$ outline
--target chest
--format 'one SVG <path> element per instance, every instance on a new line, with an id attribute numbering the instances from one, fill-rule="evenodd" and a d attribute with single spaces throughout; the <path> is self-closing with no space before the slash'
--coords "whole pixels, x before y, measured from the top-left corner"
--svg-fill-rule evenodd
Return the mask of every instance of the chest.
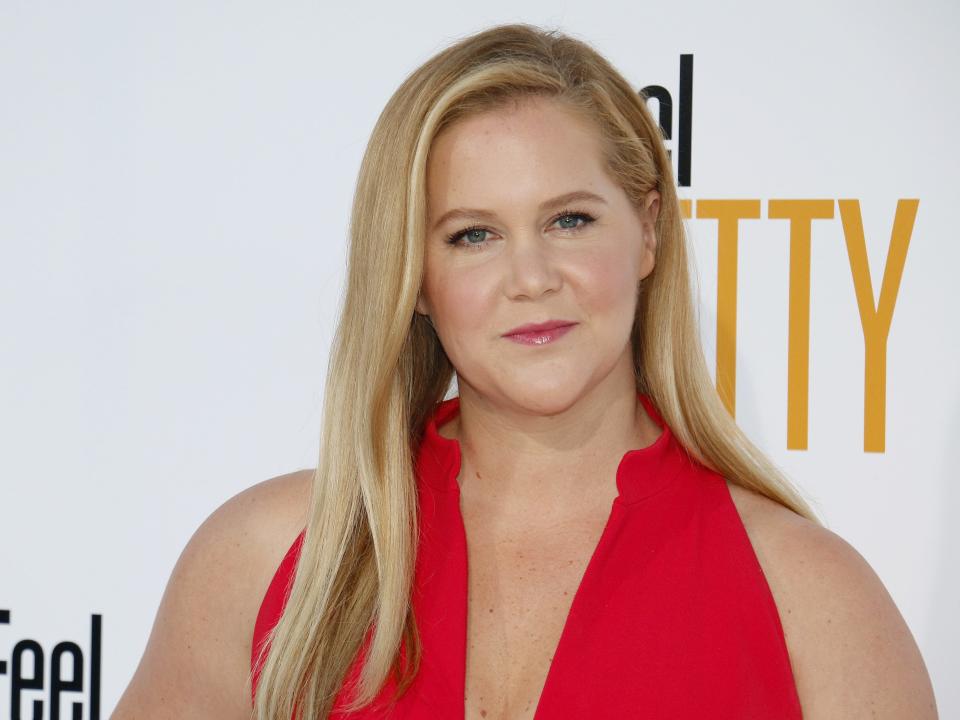
<path id="1" fill-rule="evenodd" d="M 424 493 L 420 498 L 420 534 L 413 597 L 423 655 L 417 676 L 397 706 L 333 718 L 420 720 L 443 718 L 474 720 L 655 717 L 724 720 L 759 717 L 799 720 L 801 713 L 776 607 L 740 519 L 722 479 L 710 475 L 678 480 L 640 503 L 615 502 L 601 509 L 593 503 L 574 519 L 548 519 L 543 508 L 508 518 L 512 502 L 503 503 L 499 512 L 478 512 L 452 492 Z M 388 702 L 395 688 L 388 683 L 380 700 Z"/>
<path id="2" fill-rule="evenodd" d="M 596 509 L 570 517 L 528 527 L 463 507 L 463 520 L 467 543 L 467 608 L 465 690 L 464 707 L 466 720 L 520 720 L 533 718 L 573 601 L 609 518 L 610 507 L 600 504 Z"/>

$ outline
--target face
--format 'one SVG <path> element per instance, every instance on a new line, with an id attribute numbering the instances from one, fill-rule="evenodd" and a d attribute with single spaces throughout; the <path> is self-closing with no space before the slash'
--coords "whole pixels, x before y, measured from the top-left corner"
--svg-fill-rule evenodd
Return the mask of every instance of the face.
<path id="1" fill-rule="evenodd" d="M 651 190 L 639 211 L 604 167 L 599 133 L 593 125 L 548 98 L 525 99 L 521 105 L 466 118 L 445 129 L 434 141 L 427 167 L 428 210 L 424 278 L 416 310 L 430 316 L 440 340 L 457 373 L 461 397 L 473 392 L 490 402 L 546 413 L 567 407 L 614 372 L 633 374 L 630 339 L 640 280 L 654 270 L 655 223 L 659 194 Z M 510 337 L 516 327 L 552 321 L 570 323 L 565 332 L 537 333 L 522 338 Z"/>

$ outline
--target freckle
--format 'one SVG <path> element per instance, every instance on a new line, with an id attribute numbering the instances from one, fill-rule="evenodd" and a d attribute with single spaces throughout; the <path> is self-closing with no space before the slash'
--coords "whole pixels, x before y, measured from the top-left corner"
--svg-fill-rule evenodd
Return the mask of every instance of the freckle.
<path id="1" fill-rule="evenodd" d="M 493 613 L 493 608 L 490 608 L 488 612 L 491 613 Z"/>

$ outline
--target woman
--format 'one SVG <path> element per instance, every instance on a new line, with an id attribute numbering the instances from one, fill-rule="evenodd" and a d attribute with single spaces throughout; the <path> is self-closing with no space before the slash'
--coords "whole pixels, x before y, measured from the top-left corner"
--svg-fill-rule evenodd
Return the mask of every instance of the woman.
<path id="1" fill-rule="evenodd" d="M 644 101 L 605 59 L 583 42 L 523 24 L 488 29 L 446 48 L 411 75 L 392 97 L 375 127 L 362 164 L 353 210 L 347 292 L 330 362 L 319 467 L 255 485 L 214 512 L 190 541 L 170 580 L 143 661 L 113 717 L 244 718 L 261 718 L 388 717 L 424 718 L 693 717 L 736 718 L 937 717 L 930 682 L 914 639 L 879 579 L 855 549 L 822 526 L 799 494 L 735 426 L 712 385 L 698 341 L 683 229 L 669 159 Z M 455 373 L 459 396 L 443 400 Z"/>

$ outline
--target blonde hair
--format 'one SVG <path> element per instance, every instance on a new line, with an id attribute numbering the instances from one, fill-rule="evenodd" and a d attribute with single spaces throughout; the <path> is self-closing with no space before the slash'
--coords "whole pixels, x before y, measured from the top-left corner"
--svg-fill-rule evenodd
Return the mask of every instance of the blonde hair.
<path id="1" fill-rule="evenodd" d="M 459 119 L 529 97 L 550 97 L 593 121 L 602 136 L 608 169 L 639 209 L 648 190 L 659 190 L 662 205 L 655 224 L 658 239 L 654 272 L 641 283 L 632 335 L 637 389 L 649 395 L 680 443 L 699 461 L 738 485 L 754 490 L 820 525 L 819 519 L 787 479 L 742 432 L 721 401 L 706 366 L 699 338 L 685 235 L 670 160 L 644 98 L 590 45 L 559 32 L 524 24 L 507 24 L 486 29 L 449 45 L 408 76 L 387 103 L 374 128 L 362 161 L 352 211 L 346 293 L 328 367 L 319 463 L 315 472 L 305 537 L 286 609 L 258 661 L 261 671 L 254 709 L 256 719 L 326 718 L 368 631 L 373 631 L 351 710 L 371 703 L 392 673 L 402 694 L 416 675 L 421 652 L 411 600 L 417 533 L 415 457 L 425 423 L 450 386 L 454 370 L 429 322 L 414 310 L 422 280 L 426 213 L 426 173 L 428 154 L 436 134 Z M 402 641 L 408 662 L 399 662 Z"/>

